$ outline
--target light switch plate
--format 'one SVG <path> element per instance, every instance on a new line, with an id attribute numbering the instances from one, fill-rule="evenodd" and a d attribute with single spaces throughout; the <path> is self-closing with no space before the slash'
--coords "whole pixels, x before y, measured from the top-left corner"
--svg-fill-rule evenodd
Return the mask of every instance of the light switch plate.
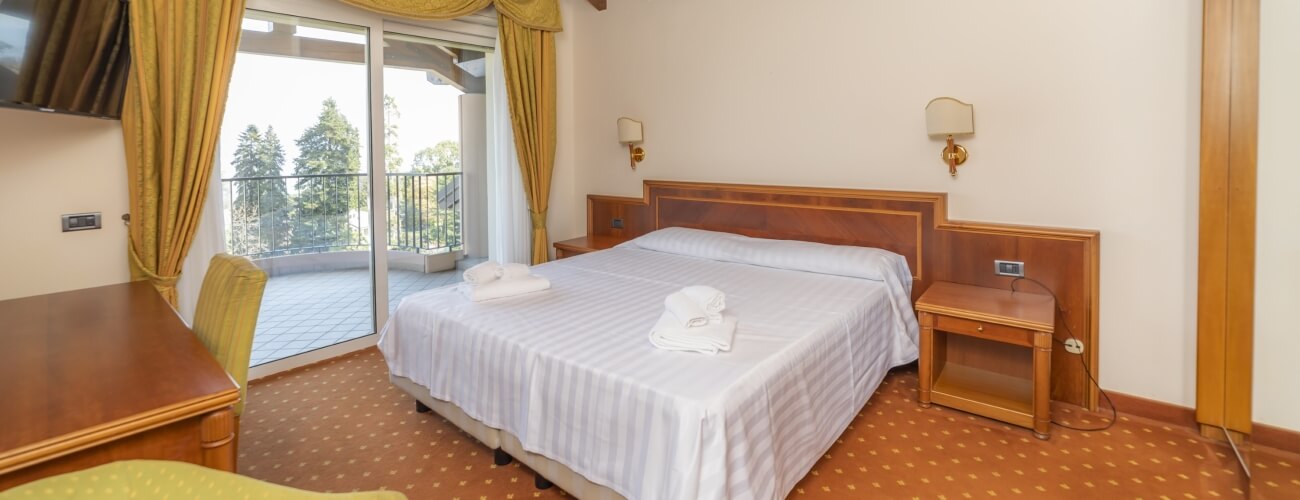
<path id="1" fill-rule="evenodd" d="M 98 229 L 102 228 L 102 218 L 100 212 L 88 213 L 66 214 L 61 216 L 62 226 L 62 232 L 89 230 Z"/>
<path id="2" fill-rule="evenodd" d="M 1024 278 L 1024 262 L 995 260 L 995 275 L 1004 276 Z"/>

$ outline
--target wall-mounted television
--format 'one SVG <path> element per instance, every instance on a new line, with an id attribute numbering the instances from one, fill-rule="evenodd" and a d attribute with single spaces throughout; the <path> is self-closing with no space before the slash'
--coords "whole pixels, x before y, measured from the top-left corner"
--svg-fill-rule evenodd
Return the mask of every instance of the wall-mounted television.
<path id="1" fill-rule="evenodd" d="M 120 117 L 129 63 L 128 3 L 124 0 L 0 0 L 0 106 L 112 118 Z"/>

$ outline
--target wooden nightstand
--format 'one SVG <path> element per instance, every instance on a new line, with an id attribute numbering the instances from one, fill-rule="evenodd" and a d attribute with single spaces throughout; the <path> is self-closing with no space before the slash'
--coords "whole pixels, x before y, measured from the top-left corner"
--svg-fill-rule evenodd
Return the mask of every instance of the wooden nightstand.
<path id="1" fill-rule="evenodd" d="M 1032 429 L 1038 439 L 1048 439 L 1050 434 L 1050 371 L 1055 305 L 1052 296 L 936 281 L 916 303 L 921 330 L 921 351 L 919 363 L 919 401 L 923 408 L 935 403 Z"/>
<path id="2" fill-rule="evenodd" d="M 607 249 L 629 240 L 627 238 L 610 236 L 585 236 L 567 240 L 555 242 L 553 246 L 556 250 L 556 258 L 561 259 L 594 251 Z"/>

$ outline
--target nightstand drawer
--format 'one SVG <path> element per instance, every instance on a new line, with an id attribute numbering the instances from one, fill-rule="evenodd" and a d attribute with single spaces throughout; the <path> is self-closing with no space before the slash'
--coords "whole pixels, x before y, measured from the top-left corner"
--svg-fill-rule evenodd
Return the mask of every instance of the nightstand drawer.
<path id="1" fill-rule="evenodd" d="M 1029 347 L 1033 347 L 1033 332 L 1023 329 L 947 316 L 943 315 L 935 315 L 933 329 L 962 334 L 1007 343 Z"/>

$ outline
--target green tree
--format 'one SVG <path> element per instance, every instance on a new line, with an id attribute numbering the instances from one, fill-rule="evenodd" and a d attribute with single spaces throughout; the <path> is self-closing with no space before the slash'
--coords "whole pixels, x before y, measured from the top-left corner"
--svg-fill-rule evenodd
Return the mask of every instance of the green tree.
<path id="1" fill-rule="evenodd" d="M 284 162 L 284 150 L 272 127 L 268 127 L 264 136 L 256 126 L 250 124 L 240 135 L 232 163 L 237 178 L 249 178 L 253 179 L 235 181 L 235 191 L 232 206 L 232 227 L 230 242 L 231 250 L 242 255 L 265 254 L 283 246 L 288 240 L 290 203 L 284 179 L 265 179 L 265 177 L 278 177 Z"/>
<path id="2" fill-rule="evenodd" d="M 307 130 L 295 141 L 301 153 L 294 160 L 294 175 L 317 177 L 302 177 L 296 183 L 295 212 L 292 240 L 295 247 L 320 251 L 327 251 L 334 247 L 364 245 L 366 236 L 359 225 L 353 225 L 350 219 L 351 212 L 364 204 L 366 189 L 363 176 L 355 175 L 360 172 L 360 133 L 340 111 L 335 100 L 331 98 L 324 101 L 316 124 Z"/>
<path id="3" fill-rule="evenodd" d="M 426 148 L 416 153 L 413 159 L 413 171 L 421 173 L 452 173 L 461 171 L 461 156 L 458 141 L 445 140 L 438 143 L 433 147 Z"/>
<path id="4" fill-rule="evenodd" d="M 402 234 L 417 242 L 419 247 L 424 250 L 447 248 L 459 248 L 461 239 L 460 196 L 461 176 L 441 175 L 413 175 L 403 177 L 405 189 L 398 190 L 398 228 L 404 230 Z M 417 152 L 413 159 L 412 174 L 452 174 L 461 172 L 461 157 L 458 141 L 446 140 Z"/>
<path id="5" fill-rule="evenodd" d="M 385 156 L 386 172 L 393 173 L 401 171 L 403 163 L 398 146 L 398 127 L 397 122 L 400 118 L 401 114 L 397 107 L 395 99 L 390 95 L 385 94 L 384 99 L 385 141 Z"/>

